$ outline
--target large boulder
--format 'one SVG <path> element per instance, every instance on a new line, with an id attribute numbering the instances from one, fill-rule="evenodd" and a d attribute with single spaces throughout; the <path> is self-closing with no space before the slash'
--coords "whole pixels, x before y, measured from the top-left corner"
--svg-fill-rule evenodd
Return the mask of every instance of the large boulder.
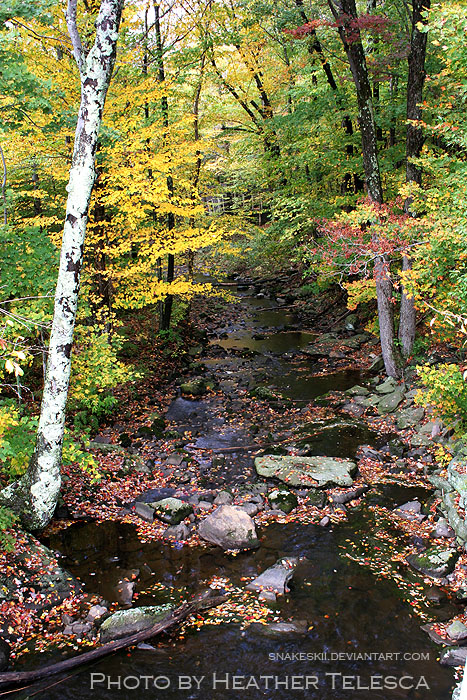
<path id="1" fill-rule="evenodd" d="M 278 594 L 283 594 L 288 591 L 288 583 L 292 577 L 295 569 L 298 563 L 298 559 L 294 557 L 288 558 L 280 558 L 274 565 L 270 567 L 247 585 L 247 590 L 256 591 L 268 590 Z"/>
<path id="2" fill-rule="evenodd" d="M 445 549 L 438 547 L 433 547 L 420 554 L 416 554 L 410 555 L 407 560 L 411 567 L 425 575 L 435 578 L 441 578 L 452 572 L 459 557 L 459 552 L 454 549 Z"/>
<path id="3" fill-rule="evenodd" d="M 172 608 L 169 604 L 159 606 L 145 606 L 137 608 L 117 611 L 107 618 L 100 627 L 99 632 L 100 641 L 103 643 L 123 638 L 144 630 L 149 629 L 170 612 Z"/>
<path id="4" fill-rule="evenodd" d="M 239 507 L 224 505 L 219 507 L 202 521 L 199 527 L 199 534 L 201 538 L 226 550 L 251 549 L 259 546 L 259 542 L 257 536 L 254 522 L 250 516 Z"/>
<path id="5" fill-rule="evenodd" d="M 282 456 L 269 455 L 255 458 L 255 467 L 258 474 L 267 478 L 275 478 L 290 486 L 295 487 L 325 488 L 333 486 L 351 486 L 358 467 L 355 462 L 349 459 L 344 459 L 316 456 L 312 457 Z"/>

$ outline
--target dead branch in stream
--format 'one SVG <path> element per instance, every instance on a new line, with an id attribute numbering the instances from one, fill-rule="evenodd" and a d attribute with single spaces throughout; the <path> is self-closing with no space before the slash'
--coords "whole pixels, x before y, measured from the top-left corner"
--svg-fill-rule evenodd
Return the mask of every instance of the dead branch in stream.
<path id="1" fill-rule="evenodd" d="M 153 637 L 174 626 L 195 612 L 217 606 L 226 600 L 226 596 L 211 597 L 212 590 L 208 590 L 197 596 L 191 601 L 183 604 L 150 628 L 121 639 L 107 643 L 90 651 L 63 661 L 30 671 L 20 672 L 8 672 L 0 673 L 0 688 L 20 683 L 30 683 L 68 670 L 95 660 Z"/>

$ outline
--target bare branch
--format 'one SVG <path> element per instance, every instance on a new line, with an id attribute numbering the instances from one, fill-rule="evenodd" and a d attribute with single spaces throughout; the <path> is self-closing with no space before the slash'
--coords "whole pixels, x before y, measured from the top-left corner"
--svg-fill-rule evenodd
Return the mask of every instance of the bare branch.
<path id="1" fill-rule="evenodd" d="M 79 70 L 80 74 L 83 75 L 85 71 L 85 66 L 86 58 L 77 26 L 77 0 L 68 0 L 67 10 L 65 16 L 68 29 L 73 48 L 73 54 Z"/>

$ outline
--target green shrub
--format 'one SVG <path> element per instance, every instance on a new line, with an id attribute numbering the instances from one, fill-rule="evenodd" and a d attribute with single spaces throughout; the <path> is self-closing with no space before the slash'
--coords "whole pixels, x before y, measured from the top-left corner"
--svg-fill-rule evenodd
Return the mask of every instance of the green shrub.
<path id="1" fill-rule="evenodd" d="M 458 431 L 466 432 L 467 428 L 467 385 L 462 372 L 456 364 L 441 364 L 436 366 L 417 366 L 418 373 L 427 389 L 423 392 L 419 391 L 415 399 L 417 404 L 424 406 L 431 406 L 447 425 L 451 425 L 460 420 Z"/>

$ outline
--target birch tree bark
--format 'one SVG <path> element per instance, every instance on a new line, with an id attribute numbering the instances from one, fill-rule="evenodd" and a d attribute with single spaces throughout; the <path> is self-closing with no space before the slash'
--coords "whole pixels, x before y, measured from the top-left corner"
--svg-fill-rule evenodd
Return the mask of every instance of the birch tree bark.
<path id="1" fill-rule="evenodd" d="M 42 529 L 52 517 L 59 494 L 61 483 L 61 458 L 65 421 L 65 413 L 71 366 L 71 354 L 78 299 L 85 234 L 91 194 L 95 178 L 95 153 L 105 100 L 115 60 L 119 27 L 124 0 L 102 0 L 96 23 L 95 42 L 87 55 L 84 51 L 77 26 L 77 0 L 68 0 L 66 19 L 74 56 L 79 70 L 81 83 L 81 99 L 77 122 L 72 163 L 67 188 L 68 194 L 57 283 L 45 381 L 35 449 L 26 472 L 22 478 L 1 492 L 0 501 L 17 513 L 23 526 L 31 530 Z"/>

